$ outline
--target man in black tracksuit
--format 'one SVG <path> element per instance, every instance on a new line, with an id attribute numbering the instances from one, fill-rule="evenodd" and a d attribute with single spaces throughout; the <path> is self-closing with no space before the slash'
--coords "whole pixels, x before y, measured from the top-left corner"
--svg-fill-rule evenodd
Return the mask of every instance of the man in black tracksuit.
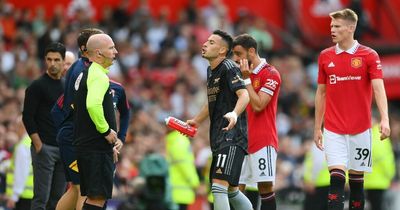
<path id="1" fill-rule="evenodd" d="M 23 112 L 23 123 L 32 141 L 31 151 L 34 180 L 34 195 L 31 206 L 31 210 L 43 210 L 47 209 L 51 210 L 55 209 L 57 202 L 63 194 L 66 188 L 66 183 L 62 163 L 60 157 L 58 145 L 56 139 L 56 130 L 50 112 L 59 95 L 64 91 L 60 80 L 63 68 L 66 49 L 62 43 L 52 43 L 45 48 L 45 60 L 47 69 L 45 74 L 35 81 L 26 89 Z"/>

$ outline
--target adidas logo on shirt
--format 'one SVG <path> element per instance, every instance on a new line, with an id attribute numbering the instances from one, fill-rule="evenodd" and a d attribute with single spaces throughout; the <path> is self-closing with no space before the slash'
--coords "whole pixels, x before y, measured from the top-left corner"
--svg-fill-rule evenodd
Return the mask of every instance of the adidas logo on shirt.
<path id="1" fill-rule="evenodd" d="M 267 175 L 263 172 L 259 175 L 261 176 L 265 176 Z"/>
<path id="2" fill-rule="evenodd" d="M 330 62 L 328 66 L 329 67 L 335 67 L 334 63 L 332 62 Z"/>

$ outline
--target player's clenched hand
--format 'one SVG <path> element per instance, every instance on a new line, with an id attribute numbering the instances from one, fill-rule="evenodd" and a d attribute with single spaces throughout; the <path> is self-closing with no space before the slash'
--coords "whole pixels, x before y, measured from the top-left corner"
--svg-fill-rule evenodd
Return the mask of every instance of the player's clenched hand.
<path id="1" fill-rule="evenodd" d="M 108 143 L 113 144 L 117 141 L 117 134 L 112 128 L 110 132 L 106 137 L 105 137 L 108 142 Z"/>
<path id="2" fill-rule="evenodd" d="M 314 140 L 315 144 L 320 150 L 324 150 L 323 145 L 323 137 L 321 129 L 315 129 L 314 132 Z"/>
<path id="3" fill-rule="evenodd" d="M 381 120 L 380 127 L 380 132 L 381 134 L 380 139 L 383 140 L 389 137 L 391 132 L 390 126 L 389 125 L 389 121 L 387 120 Z"/>
<path id="4" fill-rule="evenodd" d="M 233 111 L 231 112 L 229 112 L 224 115 L 224 119 L 225 117 L 229 122 L 228 126 L 222 129 L 223 130 L 227 131 L 228 130 L 232 129 L 235 125 L 237 121 L 237 114 Z"/>
<path id="5" fill-rule="evenodd" d="M 186 122 L 189 126 L 190 125 L 194 127 L 198 127 L 199 123 L 193 119 L 189 119 L 191 120 L 187 120 Z"/>
<path id="6" fill-rule="evenodd" d="M 245 79 L 249 78 L 249 77 L 251 73 L 252 65 L 253 65 L 252 63 L 250 67 L 249 64 L 249 63 L 247 59 L 241 59 L 240 62 L 240 69 L 242 74 L 242 78 Z"/>

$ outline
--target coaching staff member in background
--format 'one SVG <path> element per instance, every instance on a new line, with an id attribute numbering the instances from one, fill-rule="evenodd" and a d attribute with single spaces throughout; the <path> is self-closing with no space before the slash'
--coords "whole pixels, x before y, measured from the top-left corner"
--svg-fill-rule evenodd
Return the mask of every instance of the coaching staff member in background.
<path id="1" fill-rule="evenodd" d="M 117 138 L 116 129 L 116 121 L 113 104 L 113 97 L 108 76 L 108 67 L 112 65 L 117 53 L 114 43 L 110 36 L 103 34 L 95 34 L 90 37 L 87 43 L 87 47 L 89 59 L 92 63 L 89 68 L 84 70 L 78 77 L 75 83 L 75 90 L 78 92 L 75 94 L 74 133 L 75 137 L 74 142 L 77 152 L 77 161 L 80 174 L 81 188 L 81 196 L 88 196 L 83 206 L 84 210 L 102 210 L 106 200 L 111 198 L 112 194 L 114 161 L 113 154 L 113 149 L 118 150 L 122 148 L 122 142 Z"/>
<path id="2" fill-rule="evenodd" d="M 54 210 L 58 201 L 63 194 L 66 188 L 66 183 L 62 164 L 56 139 L 56 129 L 50 113 L 51 110 L 58 97 L 63 93 L 63 87 L 60 79 L 64 68 L 64 61 L 66 49 L 62 43 L 50 43 L 45 50 L 45 61 L 47 68 L 45 73 L 40 78 L 36 80 L 26 89 L 23 112 L 23 123 L 32 141 L 31 151 L 34 180 L 34 196 L 31 205 L 31 210 Z"/>

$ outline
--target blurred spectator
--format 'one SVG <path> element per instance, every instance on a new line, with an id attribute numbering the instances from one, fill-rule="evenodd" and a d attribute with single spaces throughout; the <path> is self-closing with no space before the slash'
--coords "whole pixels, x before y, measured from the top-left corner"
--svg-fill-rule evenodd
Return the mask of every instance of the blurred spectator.
<path id="1" fill-rule="evenodd" d="M 266 23 L 264 19 L 255 17 L 255 19 L 253 23 L 248 32 L 251 36 L 255 38 L 259 47 L 259 54 L 264 55 L 272 49 L 273 45 L 274 44 L 272 35 L 269 33 L 266 27 Z"/>
<path id="2" fill-rule="evenodd" d="M 14 53 L 7 50 L 5 44 L 3 40 L 0 40 L 0 64 L 1 64 L 0 68 L 1 72 L 2 72 L 6 74 L 10 74 L 13 72 L 11 72 L 15 66 L 15 57 Z"/>
<path id="3" fill-rule="evenodd" d="M 16 21 L 14 17 L 14 8 L 10 5 L 6 3 L 7 2 L 3 0 L 1 3 L 3 4 L 1 8 L 2 9 L 0 17 L 0 26 L 2 29 L 2 36 L 5 42 L 8 43 L 12 43 L 14 40 L 15 35 L 17 31 Z"/>
<path id="4" fill-rule="evenodd" d="M 76 59 L 74 54 L 70 51 L 66 51 L 65 55 L 64 66 L 64 67 L 62 75 L 64 77 L 66 73 L 70 67 L 75 61 Z"/>
<path id="5" fill-rule="evenodd" d="M 369 14 L 365 10 L 363 7 L 363 1 L 361 0 L 351 0 L 349 4 L 348 8 L 352 9 L 358 16 L 358 22 L 356 30 L 354 35 L 356 39 L 360 39 L 364 38 L 364 35 L 368 34 L 373 36 L 375 37 L 379 36 L 378 32 L 374 29 Z"/>
<path id="6" fill-rule="evenodd" d="M 343 6 L 340 0 L 315 0 L 312 9 L 311 13 L 317 17 L 320 16 L 328 16 L 329 13 L 334 11 L 342 9 Z"/>
<path id="7" fill-rule="evenodd" d="M 202 8 L 202 16 L 199 18 L 204 18 L 204 20 L 208 20 L 205 22 L 209 31 L 213 31 L 219 29 L 225 31 L 230 34 L 233 34 L 233 29 L 230 21 L 228 15 L 228 9 L 226 5 L 220 0 L 211 0 L 209 5 L 205 6 L 207 7 Z"/>
<path id="8" fill-rule="evenodd" d="M 72 0 L 69 4 L 67 8 L 67 17 L 71 19 L 77 19 L 79 23 L 79 21 L 84 21 L 93 17 L 94 17 L 95 13 L 95 11 L 91 3 L 91 1 L 87 0 Z M 84 15 L 84 17 L 79 17 L 79 15 Z"/>
<path id="9" fill-rule="evenodd" d="M 47 28 L 47 24 L 45 18 L 45 9 L 42 7 L 44 6 L 38 6 L 35 11 L 35 16 L 32 21 L 32 27 L 33 35 L 36 37 L 41 37 L 45 32 Z"/>

